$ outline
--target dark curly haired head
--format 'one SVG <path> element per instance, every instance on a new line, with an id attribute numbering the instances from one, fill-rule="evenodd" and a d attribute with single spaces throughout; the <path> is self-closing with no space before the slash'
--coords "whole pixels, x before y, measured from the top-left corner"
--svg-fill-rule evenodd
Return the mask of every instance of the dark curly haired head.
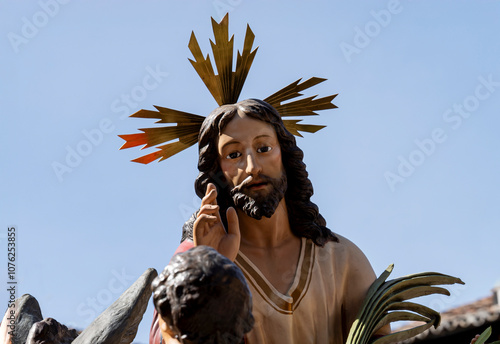
<path id="1" fill-rule="evenodd" d="M 198 344 L 238 344 L 242 342 L 244 334 L 250 331 L 254 323 L 251 294 L 241 271 L 235 264 L 215 250 L 207 246 L 198 246 L 174 256 L 169 264 L 164 270 L 152 283 L 153 300 L 159 315 L 167 325 L 169 335 L 181 343 Z"/>
<path id="2" fill-rule="evenodd" d="M 199 149 L 199 159 L 198 164 L 199 174 L 195 182 L 195 189 L 197 194 L 201 199 L 205 194 L 208 183 L 216 185 L 218 193 L 217 202 L 220 207 L 220 213 L 224 223 L 226 225 L 225 210 L 232 205 L 229 193 L 230 188 L 219 165 L 218 146 L 218 138 L 226 126 L 237 113 L 244 114 L 250 117 L 270 124 L 276 132 L 282 155 L 282 161 L 287 179 L 288 187 L 285 193 L 285 199 L 292 232 L 299 237 L 311 238 L 317 246 L 322 246 L 329 241 L 338 241 L 337 237 L 326 227 L 326 222 L 319 212 L 318 208 L 310 199 L 313 194 L 313 188 L 303 161 L 303 152 L 296 144 L 295 137 L 286 129 L 278 112 L 270 105 L 262 100 L 254 99 L 249 99 L 234 104 L 221 106 L 208 115 L 202 125 L 198 139 Z M 192 230 L 196 214 L 195 214 L 184 224 L 182 240 L 192 239 Z"/>

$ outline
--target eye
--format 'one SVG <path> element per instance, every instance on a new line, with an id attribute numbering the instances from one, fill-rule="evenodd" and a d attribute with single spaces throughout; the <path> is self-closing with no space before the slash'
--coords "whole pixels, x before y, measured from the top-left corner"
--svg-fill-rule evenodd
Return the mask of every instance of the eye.
<path id="1" fill-rule="evenodd" d="M 262 153 L 268 152 L 272 150 L 272 147 L 268 146 L 264 146 L 264 147 L 259 148 L 258 147 L 257 152 Z"/>
<path id="2" fill-rule="evenodd" d="M 235 159 L 241 156 L 241 153 L 239 152 L 233 152 L 229 153 L 226 157 L 226 159 Z"/>

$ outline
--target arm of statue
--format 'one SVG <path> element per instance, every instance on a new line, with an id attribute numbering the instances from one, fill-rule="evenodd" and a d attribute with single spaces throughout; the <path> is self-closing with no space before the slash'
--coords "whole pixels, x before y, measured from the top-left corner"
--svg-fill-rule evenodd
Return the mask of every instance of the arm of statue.
<path id="1" fill-rule="evenodd" d="M 344 238 L 344 243 L 347 254 L 347 277 L 345 285 L 346 286 L 344 304 L 346 310 L 347 322 L 348 326 L 346 328 L 348 332 L 352 324 L 356 318 L 362 306 L 369 288 L 376 278 L 375 273 L 370 263 L 364 254 L 355 244 Z M 372 339 L 380 338 L 391 333 L 391 329 L 390 325 L 386 325 L 375 333 Z"/>
<path id="2" fill-rule="evenodd" d="M 226 212 L 228 227 L 227 233 L 220 217 L 219 208 L 217 204 L 217 191 L 215 185 L 210 183 L 207 187 L 206 194 L 202 200 L 201 207 L 193 228 L 193 240 L 195 246 L 202 245 L 206 245 L 212 247 L 232 261 L 234 261 L 238 252 L 240 243 L 240 235 L 238 217 L 235 209 L 231 207 Z"/>

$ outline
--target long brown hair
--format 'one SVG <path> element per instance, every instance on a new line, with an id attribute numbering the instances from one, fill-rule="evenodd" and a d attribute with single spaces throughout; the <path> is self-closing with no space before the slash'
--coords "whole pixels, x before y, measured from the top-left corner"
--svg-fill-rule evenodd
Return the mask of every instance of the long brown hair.
<path id="1" fill-rule="evenodd" d="M 337 237 L 326 227 L 326 222 L 319 212 L 317 205 L 310 201 L 313 191 L 312 184 L 308 177 L 306 166 L 303 162 L 303 152 L 296 144 L 295 138 L 285 127 L 278 112 L 270 105 L 262 100 L 254 99 L 249 99 L 234 104 L 221 106 L 208 115 L 202 125 L 198 139 L 199 147 L 199 159 L 198 164 L 199 174 L 195 182 L 195 191 L 201 199 L 205 194 L 208 183 L 212 183 L 216 185 L 218 193 L 217 201 L 220 208 L 220 213 L 224 223 L 227 227 L 225 216 L 226 209 L 231 206 L 228 185 L 218 163 L 218 137 L 225 127 L 238 112 L 270 124 L 276 132 L 282 155 L 282 161 L 287 177 L 288 186 L 285 197 L 292 232 L 299 237 L 311 238 L 317 246 L 322 246 L 329 241 L 338 241 Z M 193 215 L 183 227 L 183 236 L 182 241 L 188 238 L 192 239 L 192 227 L 197 215 Z"/>

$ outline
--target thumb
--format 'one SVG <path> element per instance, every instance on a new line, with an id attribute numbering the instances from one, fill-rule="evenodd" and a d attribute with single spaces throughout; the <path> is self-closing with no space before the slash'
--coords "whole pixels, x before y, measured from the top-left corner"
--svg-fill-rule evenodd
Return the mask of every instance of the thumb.
<path id="1" fill-rule="evenodd" d="M 239 239 L 240 235 L 239 222 L 236 210 L 232 207 L 231 207 L 227 209 L 226 214 L 227 221 L 228 225 L 228 234 L 232 234 L 237 236 Z"/>

